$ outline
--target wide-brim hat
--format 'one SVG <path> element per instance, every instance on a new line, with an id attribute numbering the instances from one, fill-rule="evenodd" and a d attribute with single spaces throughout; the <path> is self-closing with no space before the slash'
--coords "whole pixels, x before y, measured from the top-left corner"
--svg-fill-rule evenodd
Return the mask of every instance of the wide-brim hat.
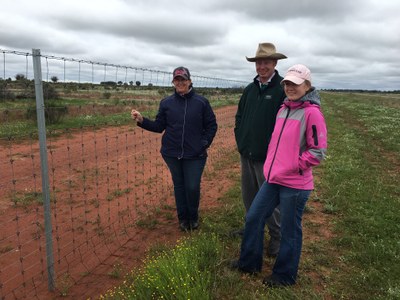
<path id="1" fill-rule="evenodd" d="M 270 43 L 260 43 L 256 52 L 255 57 L 248 57 L 246 56 L 247 61 L 251 62 L 255 62 L 258 59 L 276 59 L 276 60 L 288 58 L 285 55 L 277 52 L 275 47 L 274 44 Z"/>

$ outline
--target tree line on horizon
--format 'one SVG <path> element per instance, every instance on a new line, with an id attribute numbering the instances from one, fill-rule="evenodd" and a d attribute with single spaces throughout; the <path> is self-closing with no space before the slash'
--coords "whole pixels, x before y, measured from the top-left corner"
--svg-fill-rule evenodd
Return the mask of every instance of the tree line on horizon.
<path id="1" fill-rule="evenodd" d="M 354 93 L 381 93 L 396 94 L 400 94 L 400 90 L 378 90 L 356 89 L 342 89 L 338 88 L 334 89 L 333 88 L 329 89 L 321 89 L 321 91 L 335 92 Z M 101 86 L 115 87 L 118 86 L 134 86 L 139 87 L 142 85 L 140 81 L 135 82 L 131 81 L 128 83 L 120 81 L 117 82 L 113 81 L 105 81 L 100 83 Z M 15 75 L 15 81 L 21 82 L 26 81 L 24 82 L 28 82 L 32 80 L 27 79 L 24 74 L 19 73 Z M 59 79 L 57 76 L 52 76 L 50 79 L 52 83 L 58 83 Z M 0 76 L 0 82 L 13 82 L 12 78 L 4 79 Z M 150 82 L 147 86 L 151 87 L 154 85 Z M 77 84 L 74 82 L 70 82 L 70 84 Z"/>

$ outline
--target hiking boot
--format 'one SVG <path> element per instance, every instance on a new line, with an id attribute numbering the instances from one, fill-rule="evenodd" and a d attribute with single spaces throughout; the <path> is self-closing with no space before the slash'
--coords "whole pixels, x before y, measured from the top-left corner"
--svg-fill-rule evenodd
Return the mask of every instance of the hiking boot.
<path id="1" fill-rule="evenodd" d="M 253 275 L 259 272 L 257 271 L 251 271 L 244 268 L 240 266 L 239 260 L 232 260 L 230 264 L 230 269 L 238 271 L 242 273 L 245 273 Z"/>
<path id="2" fill-rule="evenodd" d="M 294 285 L 296 283 L 291 283 L 284 281 L 280 280 L 275 276 L 273 274 L 268 276 L 267 276 L 264 278 L 262 283 L 268 287 L 273 288 L 277 288 Z"/>
<path id="3" fill-rule="evenodd" d="M 244 233 L 244 228 L 240 229 L 236 229 L 230 232 L 229 235 L 232 237 L 242 237 Z"/>
<path id="4" fill-rule="evenodd" d="M 186 222 L 180 222 L 179 225 L 179 229 L 182 231 L 189 231 L 190 229 L 190 227 L 188 223 Z"/>
<path id="5" fill-rule="evenodd" d="M 198 229 L 199 225 L 199 222 L 198 221 L 194 221 L 190 223 L 190 228 L 191 230 L 195 230 Z"/>

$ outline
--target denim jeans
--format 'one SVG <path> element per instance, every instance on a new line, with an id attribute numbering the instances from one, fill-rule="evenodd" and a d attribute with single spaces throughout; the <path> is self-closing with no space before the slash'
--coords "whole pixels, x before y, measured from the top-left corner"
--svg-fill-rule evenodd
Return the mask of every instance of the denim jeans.
<path id="1" fill-rule="evenodd" d="M 279 205 L 280 209 L 281 231 L 281 238 L 280 249 L 273 268 L 273 277 L 284 283 L 293 285 L 296 281 L 302 245 L 302 226 L 301 224 L 304 208 L 311 192 L 310 190 L 302 190 L 290 188 L 275 184 L 264 182 L 256 196 L 246 216 L 245 230 L 242 241 L 239 263 L 239 267 L 245 271 L 250 272 L 260 272 L 262 268 L 263 256 L 264 229 L 267 217 L 271 216 L 275 208 Z"/>
<path id="2" fill-rule="evenodd" d="M 173 182 L 177 213 L 179 222 L 183 222 L 189 224 L 194 222 L 198 222 L 199 214 L 198 212 L 200 199 L 200 191 L 201 179 L 207 158 L 195 159 L 181 159 L 163 156 L 163 158 L 170 170 Z"/>
<path id="3" fill-rule="evenodd" d="M 249 209 L 257 193 L 265 181 L 265 177 L 263 171 L 264 161 L 255 161 L 247 158 L 241 155 L 241 181 L 242 197 L 245 208 L 246 214 Z M 279 249 L 280 235 L 280 216 L 279 207 L 276 207 L 274 213 L 267 219 L 266 224 L 268 228 L 270 237 L 273 243 L 277 244 Z"/>

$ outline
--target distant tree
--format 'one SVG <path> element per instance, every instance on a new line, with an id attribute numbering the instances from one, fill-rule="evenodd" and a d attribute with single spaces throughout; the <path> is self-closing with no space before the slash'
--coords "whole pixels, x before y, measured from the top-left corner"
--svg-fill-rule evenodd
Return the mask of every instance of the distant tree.
<path id="1" fill-rule="evenodd" d="M 57 76 L 53 76 L 52 75 L 51 80 L 53 83 L 57 83 L 59 79 L 58 78 Z"/>
<path id="2" fill-rule="evenodd" d="M 46 82 L 46 83 L 43 84 L 43 92 L 44 100 L 45 102 L 59 100 L 60 97 L 54 86 L 53 86 Z"/>
<path id="3" fill-rule="evenodd" d="M 16 99 L 16 95 L 12 92 L 10 90 L 8 86 L 7 85 L 7 81 L 0 78 L 0 102 L 10 100 L 14 100 Z M 7 111 L 6 109 L 5 112 Z"/>
<path id="4" fill-rule="evenodd" d="M 140 81 L 136 81 L 136 86 L 140 86 L 141 84 L 141 82 Z"/>
<path id="5" fill-rule="evenodd" d="M 116 82 L 112 81 L 104 81 L 99 83 L 102 85 L 105 86 L 116 86 L 117 84 Z"/>
<path id="6" fill-rule="evenodd" d="M 68 107 L 59 102 L 60 97 L 56 90 L 55 90 L 54 86 L 47 82 L 43 82 L 43 92 L 45 108 L 45 119 L 48 124 L 57 124 L 62 120 L 64 116 L 68 114 Z M 27 119 L 37 120 L 36 111 L 36 106 L 32 106 L 27 108 L 26 115 Z M 31 94 L 34 95 L 34 89 L 32 86 Z M 34 97 L 33 95 L 29 97 Z"/>
<path id="7" fill-rule="evenodd" d="M 18 80 L 24 80 L 25 79 L 25 75 L 20 73 L 19 73 L 15 75 L 15 79 Z"/>
<path id="8" fill-rule="evenodd" d="M 129 81 L 129 85 L 132 86 L 133 86 L 133 81 Z"/>
<path id="9" fill-rule="evenodd" d="M 123 83 L 122 81 L 118 81 L 117 84 L 121 86 Z"/>

